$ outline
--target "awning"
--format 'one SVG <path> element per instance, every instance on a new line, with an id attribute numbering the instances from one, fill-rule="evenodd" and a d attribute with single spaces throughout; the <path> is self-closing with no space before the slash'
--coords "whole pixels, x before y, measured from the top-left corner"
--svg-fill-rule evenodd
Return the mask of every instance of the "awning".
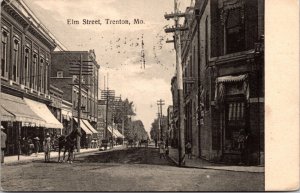
<path id="1" fill-rule="evenodd" d="M 14 121 L 15 120 L 15 116 L 7 111 L 1 106 L 0 105 L 0 109 L 1 113 L 0 111 L 1 121 Z"/>
<path id="2" fill-rule="evenodd" d="M 72 112 L 64 109 L 63 110 L 62 108 L 61 113 L 64 119 L 67 119 L 65 120 L 70 121 L 72 117 Z"/>
<path id="3" fill-rule="evenodd" d="M 42 103 L 35 101 L 34 101 L 30 99 L 24 98 L 24 100 L 26 103 L 31 109 L 33 111 L 46 122 L 45 125 L 46 128 L 62 129 L 63 127 L 63 126 L 55 117 L 50 111 L 46 105 Z"/>
<path id="4" fill-rule="evenodd" d="M 116 138 L 118 138 L 118 135 L 116 133 L 116 129 L 114 129 L 110 126 L 107 127 L 109 128 L 107 128 L 110 133 L 113 133 L 113 136 Z"/>
<path id="5" fill-rule="evenodd" d="M 90 124 L 88 120 L 86 120 L 82 119 L 82 120 L 84 123 L 92 133 L 96 134 L 99 133 L 98 131 L 94 129 L 92 125 Z"/>
<path id="6" fill-rule="evenodd" d="M 246 96 L 247 100 L 249 99 L 249 89 L 248 80 L 248 75 L 246 74 L 242 74 L 244 75 L 232 76 L 225 76 L 216 78 L 215 95 L 215 101 L 219 102 L 223 102 L 226 90 L 226 83 L 230 83 L 243 82 L 243 91 Z"/>
<path id="7" fill-rule="evenodd" d="M 111 134 L 112 132 L 115 138 L 123 138 L 123 135 L 117 130 L 119 129 L 114 128 L 114 129 L 110 126 L 108 126 L 108 130 Z"/>
<path id="8" fill-rule="evenodd" d="M 245 74 L 244 75 L 234 76 L 227 76 L 219 77 L 216 79 L 216 83 L 220 83 L 235 82 L 240 82 L 246 80 L 248 76 Z"/>
<path id="9" fill-rule="evenodd" d="M 5 94 L 6 93 L 1 93 L 0 102 L 2 108 L 1 109 L 3 108 L 3 112 L 2 110 L 0 111 L 5 113 L 5 111 L 6 111 L 11 114 L 14 115 L 14 121 L 22 122 L 22 125 L 34 126 L 43 127 L 45 126 L 45 120 L 44 120 L 35 113 L 25 102 L 22 98 L 11 95 Z M 7 120 L 9 115 L 9 114 L 6 113 L 6 115 L 5 115 L 1 113 L 1 117 L 3 120 Z"/>
<path id="10" fill-rule="evenodd" d="M 88 130 L 90 129 L 86 126 L 82 120 L 81 118 L 80 120 L 80 126 L 83 131 L 84 129 L 84 132 L 88 135 L 89 135 L 93 134 L 91 130 Z M 78 125 L 78 119 L 74 117 L 74 119 L 77 123 Z"/>
<path id="11" fill-rule="evenodd" d="M 113 130 L 117 132 L 116 133 L 119 138 L 123 138 L 123 136 L 118 130 L 118 129 Z"/>

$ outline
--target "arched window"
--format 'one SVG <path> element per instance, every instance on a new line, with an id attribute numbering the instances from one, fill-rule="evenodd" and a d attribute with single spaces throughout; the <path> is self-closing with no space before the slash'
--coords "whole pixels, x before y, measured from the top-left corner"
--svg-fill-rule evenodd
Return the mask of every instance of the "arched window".
<path id="1" fill-rule="evenodd" d="M 2 77 L 6 77 L 7 79 L 8 75 L 8 65 L 7 58 L 8 42 L 8 33 L 6 31 L 2 31 L 1 41 L 2 43 L 1 48 L 2 46 L 1 53 L 1 75 Z"/>
<path id="2" fill-rule="evenodd" d="M 19 83 L 19 51 L 20 41 L 18 39 L 14 38 L 13 44 L 14 42 L 13 49 L 13 55 L 12 72 L 12 80 Z"/>
<path id="3" fill-rule="evenodd" d="M 26 83 L 24 84 L 29 87 L 30 85 L 30 73 L 29 58 L 30 52 L 29 48 L 25 48 L 24 59 L 24 75 L 22 83 Z"/>

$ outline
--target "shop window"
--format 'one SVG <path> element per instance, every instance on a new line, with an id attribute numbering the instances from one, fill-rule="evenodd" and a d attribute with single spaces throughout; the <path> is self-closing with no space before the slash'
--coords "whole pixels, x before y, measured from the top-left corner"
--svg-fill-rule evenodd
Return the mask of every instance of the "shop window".
<path id="1" fill-rule="evenodd" d="M 225 44 L 226 50 L 226 54 L 228 54 L 236 52 L 243 51 L 245 47 L 245 42 L 244 25 L 242 20 L 243 18 L 241 8 L 236 8 L 234 9 L 228 10 L 226 23 L 225 26 L 226 41 Z"/>
<path id="2" fill-rule="evenodd" d="M 225 137 L 225 149 L 229 151 L 239 151 L 239 147 L 238 138 L 240 134 L 240 133 L 243 129 L 245 131 L 246 126 L 245 117 L 245 103 L 243 102 L 236 101 L 232 102 L 228 102 L 226 105 L 226 116 Z"/>
<path id="3" fill-rule="evenodd" d="M 1 75 L 2 77 L 6 77 L 7 79 L 8 75 L 8 65 L 7 58 L 8 42 L 8 33 L 6 31 L 2 31 L 2 34 L 1 39 L 2 43 L 1 48 L 2 46 L 1 53 Z"/>

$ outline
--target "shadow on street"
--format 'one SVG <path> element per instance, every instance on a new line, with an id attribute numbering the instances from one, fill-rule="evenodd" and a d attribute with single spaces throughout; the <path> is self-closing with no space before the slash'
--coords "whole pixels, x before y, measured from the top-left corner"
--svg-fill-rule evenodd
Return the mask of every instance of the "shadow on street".
<path id="1" fill-rule="evenodd" d="M 141 147 L 143 148 L 129 148 L 120 150 L 116 150 L 107 152 L 102 152 L 96 153 L 89 155 L 80 157 L 76 157 L 75 161 L 73 162 L 85 163 L 83 162 L 94 163 L 108 163 L 129 164 L 143 164 L 158 165 L 175 166 L 175 164 L 166 158 L 161 158 L 160 160 L 159 154 L 157 149 L 153 148 L 145 148 Z"/>

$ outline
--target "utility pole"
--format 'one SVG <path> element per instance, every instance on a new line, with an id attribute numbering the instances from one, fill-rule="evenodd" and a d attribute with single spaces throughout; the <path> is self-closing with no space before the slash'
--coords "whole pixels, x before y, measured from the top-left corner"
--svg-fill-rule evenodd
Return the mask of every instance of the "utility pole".
<path id="1" fill-rule="evenodd" d="M 160 141 L 161 136 L 160 138 L 161 135 L 160 134 L 161 129 L 160 122 L 160 117 L 159 108 L 158 110 L 158 114 L 157 112 L 158 120 L 158 130 L 157 141 Z"/>
<path id="2" fill-rule="evenodd" d="M 73 85 L 78 85 L 79 90 L 78 93 L 78 100 L 77 113 L 78 125 L 77 129 L 80 134 L 81 132 L 81 108 L 82 110 L 81 101 L 82 83 L 82 76 L 85 75 L 87 76 L 92 75 L 93 71 L 93 65 L 89 64 L 83 66 L 83 62 L 94 62 L 92 61 L 83 61 L 82 54 L 80 54 L 80 59 L 75 60 L 71 61 L 71 63 L 69 71 L 70 75 L 74 75 L 78 76 L 78 83 L 70 84 Z M 80 136 L 77 136 L 77 151 L 80 152 Z M 89 84 L 85 84 L 83 85 L 87 85 Z"/>
<path id="3" fill-rule="evenodd" d="M 81 86 L 82 80 L 81 82 L 82 76 L 82 54 L 80 54 L 80 62 L 79 77 L 79 90 L 78 105 L 78 128 L 77 128 L 79 133 L 81 133 L 81 123 L 80 125 L 81 121 L 81 88 L 82 84 Z M 77 151 L 80 152 L 80 136 L 77 136 Z"/>
<path id="4" fill-rule="evenodd" d="M 163 119 L 162 110 L 162 106 L 166 104 L 165 103 L 164 100 L 161 99 L 157 101 L 158 108 L 159 114 L 159 121 L 160 135 L 160 139 L 161 141 L 163 137 L 162 124 L 162 117 Z"/>
<path id="5" fill-rule="evenodd" d="M 170 18 L 174 19 L 175 23 L 175 27 L 165 29 L 166 34 L 167 33 L 175 33 L 175 37 L 176 63 L 176 68 L 177 82 L 178 92 L 179 122 L 179 166 L 184 166 L 185 164 L 185 146 L 184 125 L 184 116 L 183 109 L 184 111 L 183 100 L 183 78 L 182 74 L 181 53 L 180 31 L 184 31 L 188 29 L 189 28 L 185 27 L 179 26 L 179 17 L 185 17 L 185 13 L 180 13 L 178 9 L 178 0 L 174 0 L 174 13 L 168 14 L 165 15 L 165 19 L 169 20 Z"/>

